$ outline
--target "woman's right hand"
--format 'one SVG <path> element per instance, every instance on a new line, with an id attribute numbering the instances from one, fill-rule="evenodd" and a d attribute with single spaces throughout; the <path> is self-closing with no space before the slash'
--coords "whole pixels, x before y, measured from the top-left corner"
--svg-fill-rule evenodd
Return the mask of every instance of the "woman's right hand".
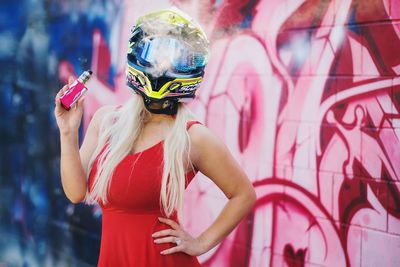
<path id="1" fill-rule="evenodd" d="M 55 98 L 55 103 L 56 105 L 54 111 L 55 118 L 60 131 L 60 134 L 64 134 L 77 133 L 80 126 L 83 113 L 83 104 L 84 98 L 79 99 L 75 105 L 68 111 L 61 105 L 60 101 L 60 97 L 69 89 L 69 85 L 73 83 L 74 81 L 73 77 L 70 77 L 67 85 L 64 86 L 57 94 Z"/>

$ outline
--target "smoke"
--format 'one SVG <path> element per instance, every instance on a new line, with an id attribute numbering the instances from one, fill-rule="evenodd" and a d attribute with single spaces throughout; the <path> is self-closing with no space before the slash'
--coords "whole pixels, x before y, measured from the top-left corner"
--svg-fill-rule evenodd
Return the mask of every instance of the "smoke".
<path id="1" fill-rule="evenodd" d="M 173 12 L 168 15 L 172 21 L 174 16 L 181 16 L 192 22 L 189 24 L 177 22 L 173 24 L 166 22 L 165 15 L 159 16 L 152 16 L 150 15 L 142 17 L 141 24 L 141 28 L 144 34 L 144 38 L 140 41 L 143 48 L 141 51 L 141 58 L 145 58 L 147 62 L 151 63 L 152 67 L 146 70 L 150 74 L 155 77 L 159 77 L 168 72 L 189 72 L 199 66 L 205 65 L 208 54 L 208 42 L 199 25 L 188 16 L 177 8 L 169 9 Z"/>

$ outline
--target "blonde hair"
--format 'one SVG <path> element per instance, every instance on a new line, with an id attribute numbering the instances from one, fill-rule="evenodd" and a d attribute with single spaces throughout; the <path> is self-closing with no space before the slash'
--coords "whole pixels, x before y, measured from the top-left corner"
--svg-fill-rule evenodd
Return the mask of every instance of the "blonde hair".
<path id="1" fill-rule="evenodd" d="M 90 203 L 101 202 L 105 204 L 108 202 L 107 196 L 114 170 L 120 161 L 129 154 L 133 146 L 140 135 L 146 122 L 149 118 L 150 114 L 145 108 L 142 98 L 136 94 L 129 100 L 122 107 L 111 112 L 105 116 L 101 124 L 98 142 L 97 146 L 90 160 L 87 173 L 89 174 L 94 162 L 98 155 L 97 169 L 92 187 L 87 191 L 86 202 Z M 169 217 L 174 211 L 181 213 L 182 209 L 185 184 L 185 174 L 188 167 L 193 168 L 189 159 L 190 145 L 190 141 L 187 129 L 187 122 L 193 118 L 192 114 L 183 104 L 179 104 L 178 111 L 174 123 L 164 141 L 163 170 L 160 197 L 160 202 L 165 214 Z"/>

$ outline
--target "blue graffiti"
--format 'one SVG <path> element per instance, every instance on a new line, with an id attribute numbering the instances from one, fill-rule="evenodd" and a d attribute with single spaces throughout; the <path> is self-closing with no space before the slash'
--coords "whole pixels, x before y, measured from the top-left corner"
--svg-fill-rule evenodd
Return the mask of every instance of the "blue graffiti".
<path id="1" fill-rule="evenodd" d="M 90 66 L 92 51 L 92 33 L 99 29 L 107 41 L 110 36 L 110 14 L 117 13 L 120 6 L 112 1 L 62 1 L 26 0 L 24 1 L 1 1 L 0 6 L 0 139 L 0 266 L 82 266 L 96 265 L 101 229 L 99 208 L 82 205 L 73 205 L 68 202 L 62 190 L 59 173 L 59 134 L 53 117 L 54 99 L 55 94 L 62 85 L 58 78 L 58 67 L 61 62 L 69 62 L 77 74 Z"/>

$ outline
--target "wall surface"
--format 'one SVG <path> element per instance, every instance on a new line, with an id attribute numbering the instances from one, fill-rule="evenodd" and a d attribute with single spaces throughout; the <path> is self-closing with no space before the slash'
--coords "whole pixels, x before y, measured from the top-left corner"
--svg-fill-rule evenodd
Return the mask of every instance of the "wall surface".
<path id="1" fill-rule="evenodd" d="M 101 214 L 100 208 L 68 203 L 61 189 L 59 174 L 59 148 L 58 133 L 53 116 L 53 98 L 68 76 L 80 74 L 83 69 L 91 68 L 95 74 L 86 97 L 82 136 L 94 111 L 102 105 L 123 103 L 131 94 L 125 84 L 125 53 L 131 27 L 138 16 L 149 11 L 174 4 L 200 22 L 211 40 L 211 54 L 204 81 L 197 98 L 189 105 L 202 121 L 224 141 L 248 175 L 256 190 L 258 199 L 254 209 L 219 246 L 199 258 L 204 266 L 400 266 L 400 23 L 400 0 L 362 0 L 303 1 L 299 0 L 149 1 L 64 1 L 26 1 L 0 3 L 0 130 L 0 266 L 92 266 L 96 264 L 100 240 Z M 227 201 L 222 192 L 200 173 L 189 186 L 186 196 L 184 227 L 193 234 L 200 233 L 214 220 Z"/>

